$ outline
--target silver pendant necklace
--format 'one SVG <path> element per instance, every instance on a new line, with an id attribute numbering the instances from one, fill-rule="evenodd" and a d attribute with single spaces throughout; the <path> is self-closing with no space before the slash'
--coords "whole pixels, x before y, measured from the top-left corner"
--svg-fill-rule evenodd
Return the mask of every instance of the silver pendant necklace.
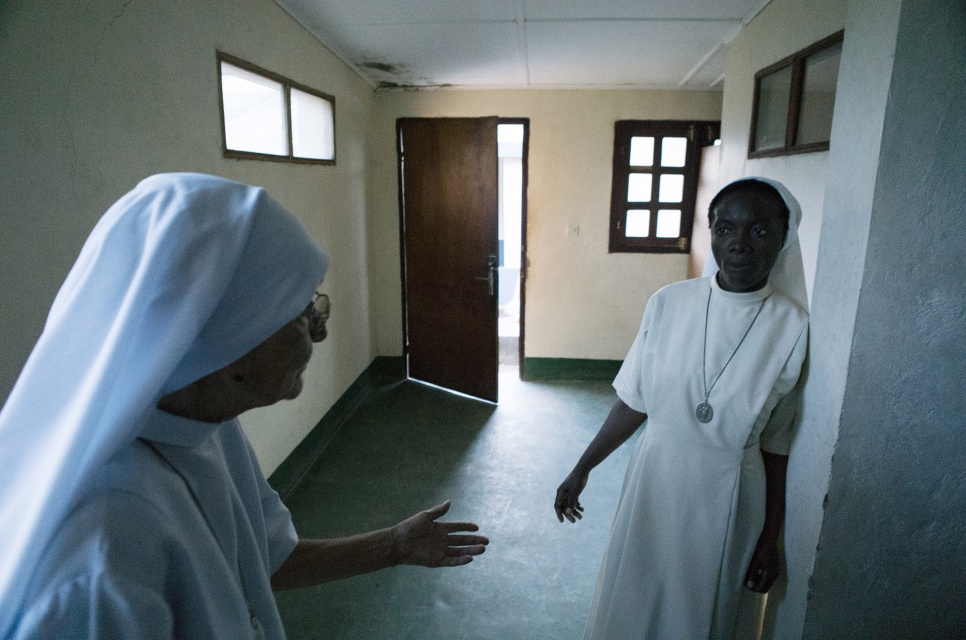
<path id="1" fill-rule="evenodd" d="M 755 315 L 735 349 L 712 383 L 710 387 L 707 386 L 706 363 L 708 323 L 710 306 L 711 294 L 713 290 L 713 285 L 709 290 L 705 319 L 702 370 L 702 381 L 704 389 L 704 400 L 698 404 L 695 410 L 695 414 L 699 422 L 703 423 L 707 423 L 712 420 L 714 413 L 712 406 L 708 401 L 709 395 L 726 368 L 728 366 L 749 333 L 770 294 L 763 299 Z"/>

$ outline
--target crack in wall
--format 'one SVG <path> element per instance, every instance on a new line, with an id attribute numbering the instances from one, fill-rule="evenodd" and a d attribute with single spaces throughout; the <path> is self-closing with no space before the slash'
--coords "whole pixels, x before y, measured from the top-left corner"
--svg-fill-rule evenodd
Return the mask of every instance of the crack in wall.
<path id="1" fill-rule="evenodd" d="M 67 144 L 71 160 L 69 166 L 71 190 L 76 202 L 81 201 L 76 186 L 77 167 L 80 160 L 77 150 L 77 146 L 70 119 L 71 111 L 71 100 L 78 82 L 77 78 L 78 60 L 80 56 L 75 56 L 72 60 L 64 102 L 64 108 L 62 114 L 62 119 L 67 137 Z M 123 17 L 129 6 L 133 4 L 135 0 L 124 0 L 116 13 L 107 23 L 101 31 L 98 38 L 91 48 L 89 54 L 92 61 L 96 61 L 97 52 L 119 20 Z"/>

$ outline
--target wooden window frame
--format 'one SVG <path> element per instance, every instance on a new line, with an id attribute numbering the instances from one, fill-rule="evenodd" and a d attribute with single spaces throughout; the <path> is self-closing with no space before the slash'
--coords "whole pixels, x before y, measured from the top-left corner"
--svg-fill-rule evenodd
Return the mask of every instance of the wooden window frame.
<path id="1" fill-rule="evenodd" d="M 336 139 L 336 97 L 310 87 L 226 53 L 217 50 L 216 55 L 216 63 L 218 98 L 222 144 L 222 150 L 224 158 L 258 160 L 299 164 L 328 165 L 335 165 L 337 156 Z M 229 149 L 227 144 L 222 83 L 221 66 L 223 62 L 261 76 L 282 85 L 284 97 L 287 138 L 287 155 L 278 155 Z M 333 155 L 331 159 L 304 158 L 293 155 L 293 140 L 291 102 L 291 92 L 292 88 L 330 102 L 332 109 Z"/>
<path id="2" fill-rule="evenodd" d="M 688 253 L 690 248 L 701 154 L 701 148 L 711 144 L 720 137 L 720 121 L 633 120 L 622 120 L 615 123 L 609 244 L 609 253 Z M 653 235 L 657 228 L 657 217 L 660 204 L 657 200 L 661 174 L 683 174 L 684 178 L 683 199 L 679 205 L 681 210 L 680 235 L 676 238 L 658 238 Z M 661 151 L 661 140 L 665 137 L 687 137 L 685 167 L 662 168 L 658 163 Z M 630 162 L 631 139 L 638 136 L 655 137 L 655 163 L 649 167 L 631 167 Z M 652 235 L 648 237 L 627 237 L 624 230 L 628 208 L 650 208 L 650 228 Z M 627 196 L 629 176 L 635 173 L 652 174 L 651 203 L 628 203 Z M 678 208 L 669 203 L 664 208 Z"/>
<path id="3" fill-rule="evenodd" d="M 805 144 L 795 144 L 798 135 L 804 85 L 806 60 L 811 56 L 841 44 L 844 40 L 844 30 L 841 30 L 757 72 L 754 77 L 754 93 L 748 150 L 748 159 L 763 158 L 823 151 L 828 151 L 830 140 Z M 789 66 L 792 70 L 784 146 L 762 150 L 756 150 L 755 145 L 760 103 L 760 89 L 762 79 Z"/>

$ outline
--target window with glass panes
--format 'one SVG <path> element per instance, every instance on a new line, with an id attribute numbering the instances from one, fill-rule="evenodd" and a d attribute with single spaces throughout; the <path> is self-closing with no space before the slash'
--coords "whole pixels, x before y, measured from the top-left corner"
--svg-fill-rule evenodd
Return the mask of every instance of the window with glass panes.
<path id="1" fill-rule="evenodd" d="M 756 73 L 748 158 L 758 158 L 828 150 L 830 139 L 838 75 L 845 31 L 840 31 Z"/>
<path id="2" fill-rule="evenodd" d="M 701 149 L 719 138 L 720 123 L 707 121 L 628 121 L 615 122 L 615 131 L 609 252 L 626 252 L 685 253 L 689 251 L 694 212 Z"/>
<path id="3" fill-rule="evenodd" d="M 217 52 L 219 79 L 219 91 L 222 121 L 223 155 L 229 158 L 320 164 L 335 164 L 335 97 L 295 82 L 285 77 L 224 53 Z"/>

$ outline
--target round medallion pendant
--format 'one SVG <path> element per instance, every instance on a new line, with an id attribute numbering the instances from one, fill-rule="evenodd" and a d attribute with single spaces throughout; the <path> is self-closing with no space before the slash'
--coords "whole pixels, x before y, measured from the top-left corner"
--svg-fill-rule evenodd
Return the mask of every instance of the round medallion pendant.
<path id="1" fill-rule="evenodd" d="M 702 402 L 696 407 L 695 414 L 698 420 L 702 423 L 709 423 L 713 417 L 713 410 L 710 404 L 706 402 Z"/>

